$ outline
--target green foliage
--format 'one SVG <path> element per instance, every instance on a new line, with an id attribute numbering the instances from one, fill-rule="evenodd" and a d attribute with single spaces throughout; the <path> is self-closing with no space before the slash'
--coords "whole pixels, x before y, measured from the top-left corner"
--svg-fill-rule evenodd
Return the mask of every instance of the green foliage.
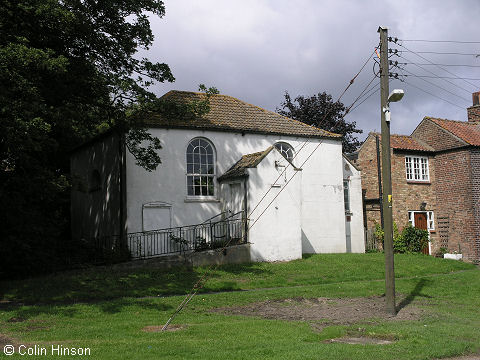
<path id="1" fill-rule="evenodd" d="M 159 99 L 148 89 L 156 82 L 171 82 L 175 80 L 167 64 L 152 62 L 137 55 L 139 49 L 148 50 L 154 39 L 149 20 L 150 16 L 164 17 L 165 11 L 163 1 L 153 0 L 118 1 L 68 0 L 3 0 L 0 6 L 0 216 L 2 223 L 0 230 L 0 276 L 18 276 L 65 267 L 65 240 L 69 238 L 69 201 L 70 195 L 69 158 L 71 149 L 96 135 L 107 130 L 127 133 L 127 146 L 139 164 L 151 172 L 161 161 L 156 151 L 162 147 L 159 141 L 148 133 L 132 114 L 140 109 L 158 108 Z M 197 115 L 208 110 L 208 96 L 206 101 L 191 105 Z M 213 93 L 217 90 L 203 87 L 204 92 Z"/>
<path id="2" fill-rule="evenodd" d="M 152 136 L 144 127 L 144 121 L 152 114 L 161 114 L 171 119 L 194 119 L 206 115 L 210 110 L 210 104 L 209 100 L 212 95 L 218 94 L 218 90 L 214 87 L 207 88 L 204 84 L 199 84 L 199 91 L 205 92 L 205 98 L 186 103 L 176 102 L 168 99 L 146 98 L 139 99 L 139 101 L 130 105 L 126 110 L 126 122 L 125 126 L 128 130 L 126 138 L 126 145 L 129 151 L 136 160 L 136 164 L 148 171 L 154 171 L 161 162 L 161 159 L 156 151 L 162 148 L 159 139 Z"/>
<path id="3" fill-rule="evenodd" d="M 356 129 L 356 122 L 347 122 L 344 118 L 347 112 L 344 104 L 338 101 L 333 103 L 332 96 L 324 92 L 310 97 L 298 96 L 293 100 L 289 93 L 285 92 L 285 101 L 281 103 L 281 107 L 275 110 L 280 114 L 319 128 L 342 135 L 343 152 L 347 153 L 355 151 L 361 143 L 354 135 L 364 132 L 360 129 Z"/>
<path id="4" fill-rule="evenodd" d="M 374 233 L 373 235 L 376 240 L 377 244 L 379 243 L 383 244 L 382 245 L 383 248 L 384 240 L 384 231 L 379 223 L 375 223 L 375 228 Z"/>
<path id="5" fill-rule="evenodd" d="M 428 246 L 428 241 L 429 235 L 428 231 L 414 227 L 409 223 L 403 230 L 400 236 L 394 237 L 394 251 L 398 253 L 420 253 L 425 246 Z"/>

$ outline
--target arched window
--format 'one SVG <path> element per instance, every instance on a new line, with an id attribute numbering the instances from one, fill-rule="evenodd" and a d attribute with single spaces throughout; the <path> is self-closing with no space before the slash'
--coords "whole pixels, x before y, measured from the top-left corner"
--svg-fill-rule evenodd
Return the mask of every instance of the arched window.
<path id="1" fill-rule="evenodd" d="M 204 138 L 194 138 L 188 145 L 186 153 L 187 171 L 187 196 L 215 196 L 214 182 L 216 173 L 215 168 L 215 152 L 212 144 Z"/>
<path id="2" fill-rule="evenodd" d="M 291 162 L 292 162 L 295 155 L 294 152 L 293 147 L 287 143 L 283 142 L 278 142 L 274 144 L 276 145 L 275 146 L 280 153 L 288 160 Z"/>

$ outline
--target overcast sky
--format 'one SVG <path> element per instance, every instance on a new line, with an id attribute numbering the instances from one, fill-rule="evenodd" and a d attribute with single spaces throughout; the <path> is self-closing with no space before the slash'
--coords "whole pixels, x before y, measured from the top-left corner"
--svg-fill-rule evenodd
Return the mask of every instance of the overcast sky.
<path id="1" fill-rule="evenodd" d="M 479 41 L 480 0 L 404 0 L 400 1 L 356 0 L 315 1 L 311 0 L 165 0 L 166 15 L 163 19 L 152 18 L 152 26 L 155 36 L 155 43 L 147 54 L 152 60 L 164 62 L 170 66 L 176 79 L 175 83 L 159 84 L 155 90 L 159 96 L 172 89 L 196 91 L 200 83 L 217 87 L 220 92 L 273 111 L 282 103 L 284 91 L 288 91 L 292 97 L 299 95 L 311 95 L 325 91 L 337 99 L 350 80 L 360 69 L 379 42 L 378 26 L 389 27 L 389 36 L 407 39 Z M 466 108 L 472 104 L 471 93 L 480 90 L 480 81 L 410 77 L 404 78 L 407 84 L 394 79 L 389 88 L 404 88 L 406 97 L 400 102 L 392 105 L 392 133 L 410 134 L 424 116 L 431 116 L 466 121 Z M 404 65 L 404 74 L 456 77 L 480 79 L 480 56 L 420 54 L 424 59 L 413 53 L 403 52 L 404 58 L 392 57 L 391 60 L 421 64 L 429 63 L 473 65 L 478 67 L 445 67 L 450 73 L 432 65 L 418 67 L 413 64 Z M 380 96 L 377 92 L 345 118 L 349 121 L 355 121 L 364 132 L 359 138 L 363 140 L 369 131 L 380 131 Z M 480 43 L 474 44 L 411 42 L 402 43 L 407 50 L 480 54 Z M 373 56 L 368 64 L 342 99 L 343 104 L 350 105 L 373 77 Z M 390 42 L 389 48 L 405 49 Z M 375 79 L 371 87 L 380 81 Z"/>

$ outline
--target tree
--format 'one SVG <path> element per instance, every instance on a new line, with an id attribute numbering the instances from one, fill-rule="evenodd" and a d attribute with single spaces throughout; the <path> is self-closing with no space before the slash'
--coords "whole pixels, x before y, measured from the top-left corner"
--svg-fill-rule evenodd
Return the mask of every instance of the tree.
<path id="1" fill-rule="evenodd" d="M 4 0 L 0 6 L 0 215 L 1 221 L 0 240 L 2 271 L 35 271 L 47 268 L 58 260 L 58 254 L 53 251 L 55 241 L 63 242 L 69 235 L 69 149 L 106 130 L 127 132 L 127 142 L 130 150 L 140 164 L 148 170 L 153 170 L 160 161 L 155 151 L 161 147 L 159 141 L 148 134 L 135 119 L 139 111 L 162 107 L 155 95 L 147 89 L 155 82 L 175 81 L 167 64 L 153 62 L 136 56 L 139 48 L 148 49 L 154 40 L 147 14 L 163 17 L 165 13 L 164 1 L 148 0 Z"/>
<path id="2" fill-rule="evenodd" d="M 361 144 L 353 134 L 364 132 L 356 127 L 356 122 L 348 122 L 344 119 L 346 109 L 343 103 L 338 101 L 333 103 L 332 96 L 324 92 L 310 97 L 298 96 L 293 100 L 288 92 L 285 92 L 285 101 L 281 103 L 281 107 L 276 110 L 280 114 L 319 128 L 342 135 L 343 152 L 347 153 L 355 151 L 357 147 Z"/>

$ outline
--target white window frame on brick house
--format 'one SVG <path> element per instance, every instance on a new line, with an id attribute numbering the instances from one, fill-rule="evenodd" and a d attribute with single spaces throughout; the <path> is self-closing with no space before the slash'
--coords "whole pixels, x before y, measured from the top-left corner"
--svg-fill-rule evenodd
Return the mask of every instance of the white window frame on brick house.
<path id="1" fill-rule="evenodd" d="M 429 171 L 428 157 L 422 156 L 405 156 L 405 162 L 406 180 L 414 182 L 430 182 Z"/>
<path id="2" fill-rule="evenodd" d="M 426 213 L 427 217 L 427 229 L 429 232 L 434 231 L 435 231 L 434 216 L 434 212 L 432 211 L 408 211 L 408 213 L 409 223 L 413 226 L 415 226 L 414 219 L 414 214 L 417 213 Z"/>

